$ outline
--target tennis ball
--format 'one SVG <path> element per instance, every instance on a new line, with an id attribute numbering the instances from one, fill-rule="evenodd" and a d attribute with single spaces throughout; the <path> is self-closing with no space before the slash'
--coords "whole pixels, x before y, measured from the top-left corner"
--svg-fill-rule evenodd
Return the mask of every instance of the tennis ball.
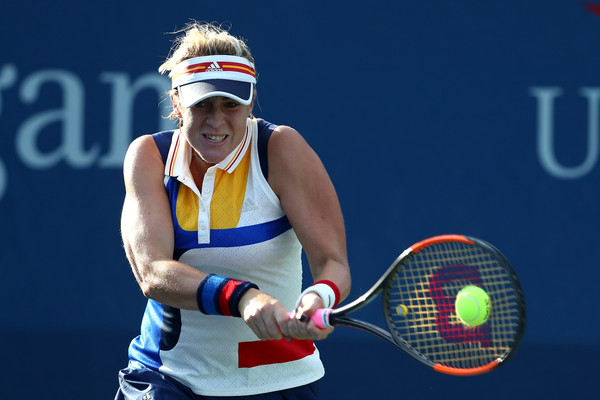
<path id="1" fill-rule="evenodd" d="M 396 308 L 396 313 L 401 316 L 406 316 L 408 313 L 408 308 L 403 304 L 399 304 Z"/>
<path id="2" fill-rule="evenodd" d="M 460 290 L 455 301 L 455 308 L 456 314 L 462 323 L 470 327 L 475 327 L 484 324 L 488 319 L 490 311 L 490 299 L 487 293 L 482 288 L 473 285 L 469 285 Z"/>

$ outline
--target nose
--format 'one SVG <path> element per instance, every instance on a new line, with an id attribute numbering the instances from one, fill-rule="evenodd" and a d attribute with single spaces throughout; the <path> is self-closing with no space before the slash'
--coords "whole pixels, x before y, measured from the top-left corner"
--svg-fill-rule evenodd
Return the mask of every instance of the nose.
<path id="1" fill-rule="evenodd" d="M 219 127 L 224 121 L 224 114 L 220 107 L 211 107 L 210 111 L 208 112 L 207 119 L 208 124 L 209 124 L 213 127 Z"/>

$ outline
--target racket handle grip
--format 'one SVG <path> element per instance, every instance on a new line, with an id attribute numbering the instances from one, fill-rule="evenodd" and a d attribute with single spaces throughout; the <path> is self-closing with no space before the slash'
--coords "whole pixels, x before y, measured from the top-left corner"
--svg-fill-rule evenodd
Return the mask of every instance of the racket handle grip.
<path id="1" fill-rule="evenodd" d="M 331 312 L 331 309 L 319 309 L 312 315 L 311 319 L 317 327 L 321 329 L 325 329 L 332 326 L 329 321 L 329 316 Z M 288 316 L 291 317 L 293 313 L 292 312 L 288 312 Z"/>
<path id="2" fill-rule="evenodd" d="M 325 329 L 330 327 L 332 326 L 329 321 L 329 317 L 331 312 L 331 309 L 318 309 L 312 316 L 311 318 L 315 325 L 316 326 L 321 329 Z"/>

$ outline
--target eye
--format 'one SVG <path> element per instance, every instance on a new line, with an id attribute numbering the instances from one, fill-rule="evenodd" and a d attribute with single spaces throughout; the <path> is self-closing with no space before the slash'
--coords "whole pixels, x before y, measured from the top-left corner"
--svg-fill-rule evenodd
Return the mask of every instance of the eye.
<path id="1" fill-rule="evenodd" d="M 204 101 L 201 101 L 197 103 L 192 107 L 199 109 L 202 109 L 207 107 L 208 106 L 208 102 Z"/>
<path id="2" fill-rule="evenodd" d="M 225 106 L 229 108 L 235 108 L 239 106 L 240 104 L 238 102 L 231 100 L 225 103 Z"/>

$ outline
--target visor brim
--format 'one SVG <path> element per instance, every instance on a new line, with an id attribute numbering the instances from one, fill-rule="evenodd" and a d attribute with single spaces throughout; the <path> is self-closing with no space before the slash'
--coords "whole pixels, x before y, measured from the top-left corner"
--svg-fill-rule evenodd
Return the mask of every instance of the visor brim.
<path id="1" fill-rule="evenodd" d="M 221 96 L 230 98 L 244 105 L 251 105 L 253 98 L 253 83 L 223 79 L 214 79 L 195 82 L 185 85 L 179 87 L 179 95 L 181 102 L 184 107 L 188 108 L 207 98 L 215 96 Z"/>

